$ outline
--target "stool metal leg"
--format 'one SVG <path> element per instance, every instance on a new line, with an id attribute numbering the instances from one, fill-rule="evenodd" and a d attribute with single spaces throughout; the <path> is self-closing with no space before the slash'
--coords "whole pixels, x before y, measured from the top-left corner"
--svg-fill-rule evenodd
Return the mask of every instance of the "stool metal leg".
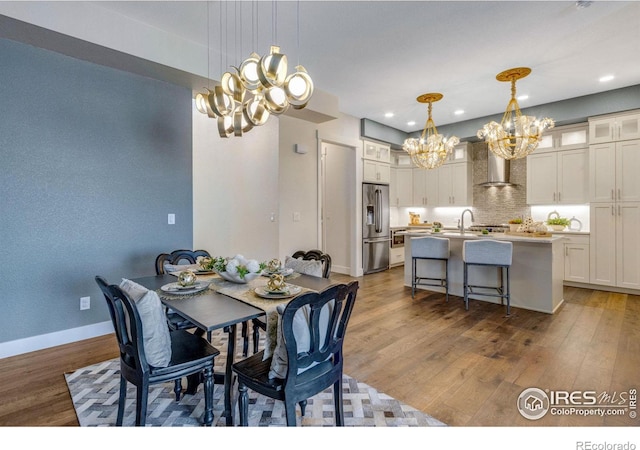
<path id="1" fill-rule="evenodd" d="M 468 290 L 468 266 L 466 262 L 464 264 L 464 273 L 463 277 L 464 281 L 464 295 L 465 309 L 467 310 L 469 309 Z"/>
<path id="2" fill-rule="evenodd" d="M 506 287 L 507 310 L 507 316 L 511 315 L 510 314 L 510 278 L 509 269 L 510 269 L 507 265 L 506 270 L 507 274 Z"/>
<path id="3" fill-rule="evenodd" d="M 415 298 L 416 277 L 416 258 L 412 258 L 412 282 L 411 280 L 412 286 L 412 299 Z"/>
<path id="4" fill-rule="evenodd" d="M 449 292 L 448 273 L 448 259 L 446 259 L 444 260 L 445 264 L 445 286 L 446 298 L 446 302 L 450 301 L 449 300 Z"/>

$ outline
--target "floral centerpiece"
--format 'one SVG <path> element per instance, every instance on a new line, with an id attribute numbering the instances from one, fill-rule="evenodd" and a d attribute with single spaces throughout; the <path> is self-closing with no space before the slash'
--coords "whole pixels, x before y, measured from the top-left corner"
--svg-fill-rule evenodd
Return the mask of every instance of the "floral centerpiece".
<path id="1" fill-rule="evenodd" d="M 213 257 L 211 266 L 213 270 L 226 280 L 238 283 L 246 283 L 259 276 L 262 271 L 265 267 L 265 264 L 252 259 L 247 259 L 242 255 L 236 255 L 232 258 L 224 257 Z"/>

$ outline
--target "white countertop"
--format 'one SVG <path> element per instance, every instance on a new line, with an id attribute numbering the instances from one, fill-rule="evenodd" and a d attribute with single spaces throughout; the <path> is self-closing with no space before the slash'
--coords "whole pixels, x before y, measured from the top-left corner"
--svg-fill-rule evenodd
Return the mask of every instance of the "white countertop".
<path id="1" fill-rule="evenodd" d="M 409 230 L 411 231 L 401 232 L 399 233 L 411 237 L 422 237 L 426 236 L 443 237 L 457 239 L 489 239 L 502 240 L 514 242 L 548 243 L 558 240 L 565 238 L 559 235 L 553 235 L 549 237 L 531 237 L 514 235 L 507 233 L 493 233 L 485 235 L 474 232 L 466 232 L 462 234 L 458 231 L 447 231 L 436 233 L 429 231 Z"/>

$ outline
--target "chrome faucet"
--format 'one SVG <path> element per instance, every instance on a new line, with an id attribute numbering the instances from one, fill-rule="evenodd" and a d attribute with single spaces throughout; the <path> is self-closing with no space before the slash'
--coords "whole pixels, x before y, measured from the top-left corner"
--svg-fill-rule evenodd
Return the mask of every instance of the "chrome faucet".
<path id="1" fill-rule="evenodd" d="M 463 234 L 464 234 L 465 227 L 464 224 L 464 217 L 466 212 L 469 212 L 471 216 L 472 224 L 475 219 L 473 213 L 471 209 L 466 209 L 462 212 L 460 220 L 460 233 Z"/>

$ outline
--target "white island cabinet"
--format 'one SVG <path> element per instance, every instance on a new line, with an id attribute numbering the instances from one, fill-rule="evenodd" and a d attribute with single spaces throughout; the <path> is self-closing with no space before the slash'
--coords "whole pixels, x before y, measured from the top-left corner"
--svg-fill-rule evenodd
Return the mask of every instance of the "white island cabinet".
<path id="1" fill-rule="evenodd" d="M 554 313 L 563 302 L 564 255 L 564 238 L 556 236 L 542 238 L 513 236 L 500 233 L 489 237 L 467 233 L 452 232 L 435 235 L 450 239 L 449 280 L 449 293 L 454 296 L 463 297 L 463 268 L 462 253 L 463 241 L 471 239 L 491 239 L 512 241 L 513 245 L 513 256 L 510 270 L 511 306 L 546 313 Z M 493 267 L 474 266 L 469 270 L 470 284 L 498 285 L 498 270 Z M 405 238 L 405 260 L 404 285 L 410 287 L 412 266 L 411 251 L 411 239 L 425 237 L 426 233 L 413 233 L 408 231 Z M 440 276 L 439 265 L 418 260 L 418 272 L 424 276 Z M 498 303 L 498 298 L 472 294 L 469 298 Z M 444 288 L 429 286 L 429 290 L 444 292 Z M 464 309 L 464 303 L 460 298 L 460 307 Z M 459 300 L 451 297 L 449 302 Z"/>

